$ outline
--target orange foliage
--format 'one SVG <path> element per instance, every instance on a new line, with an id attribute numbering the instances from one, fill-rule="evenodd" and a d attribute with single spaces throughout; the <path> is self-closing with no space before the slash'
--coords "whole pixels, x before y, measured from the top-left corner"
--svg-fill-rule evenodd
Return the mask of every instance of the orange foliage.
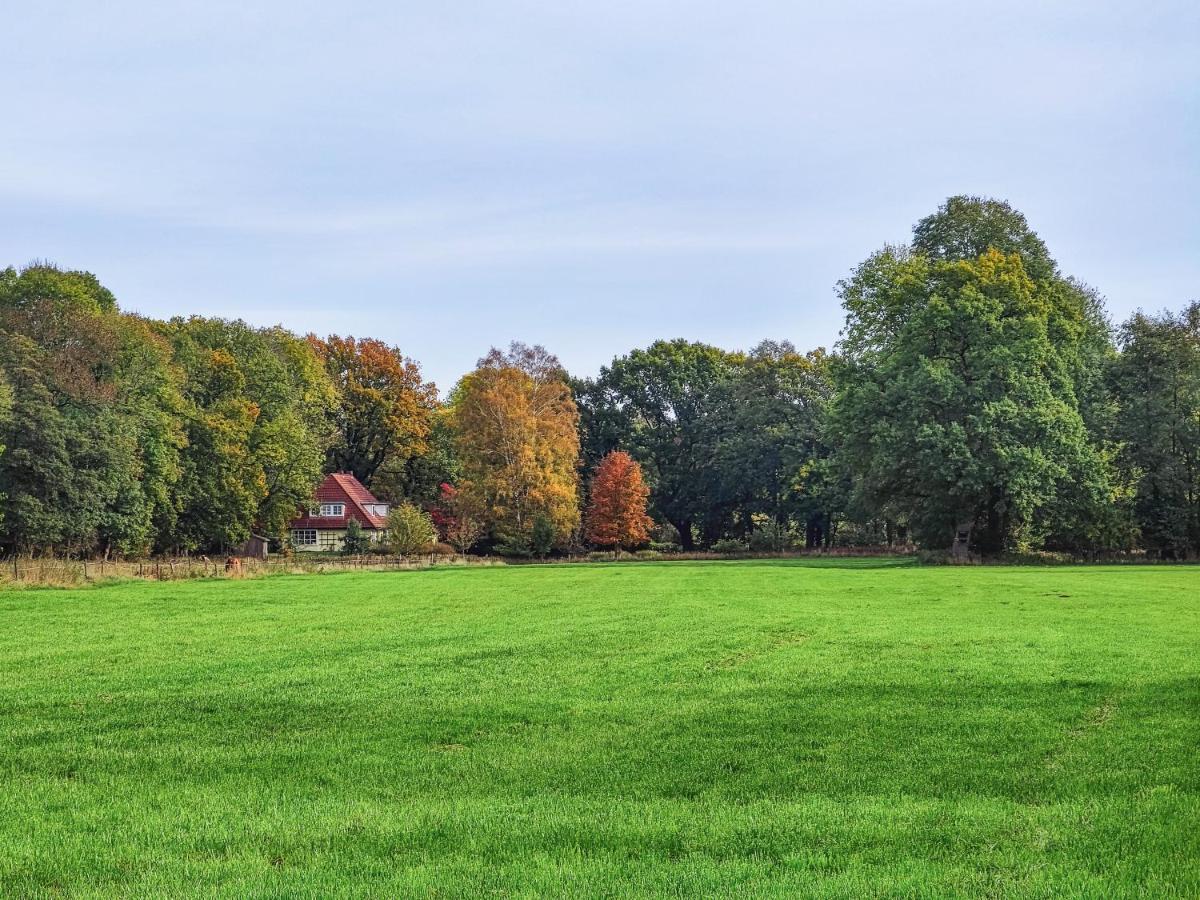
<path id="1" fill-rule="evenodd" d="M 597 546 L 631 548 L 647 543 L 653 522 L 646 513 L 646 506 L 650 491 L 643 479 L 640 465 L 625 451 L 613 451 L 606 455 L 598 465 L 593 476 L 591 496 L 586 519 L 586 539 Z"/>
<path id="2" fill-rule="evenodd" d="M 407 460 L 428 452 L 427 441 L 437 397 L 434 385 L 423 382 L 419 367 L 396 348 L 374 339 L 358 339 L 333 335 L 324 341 L 310 334 L 309 341 L 321 357 L 339 394 L 339 403 L 335 410 L 336 437 L 328 455 L 327 468 L 332 471 L 350 471 L 367 486 L 387 492 L 388 485 L 377 483 L 377 476 L 384 477 L 402 469 Z"/>

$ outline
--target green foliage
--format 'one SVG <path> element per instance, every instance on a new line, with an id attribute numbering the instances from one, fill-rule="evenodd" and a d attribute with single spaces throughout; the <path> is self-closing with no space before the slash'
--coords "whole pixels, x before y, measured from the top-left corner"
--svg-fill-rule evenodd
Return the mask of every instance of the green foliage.
<path id="1" fill-rule="evenodd" d="M 431 546 L 436 543 L 438 536 L 432 519 L 428 513 L 410 503 L 403 503 L 391 508 L 388 524 L 388 540 L 392 552 L 401 555 L 409 555 L 428 551 Z"/>
<path id="2" fill-rule="evenodd" d="M 601 369 L 597 380 L 576 382 L 577 402 L 580 406 L 584 461 L 592 468 L 613 449 L 627 449 L 641 465 L 651 489 L 652 512 L 677 528 L 684 550 L 694 547 L 693 525 L 708 526 L 708 532 L 720 532 L 728 512 L 716 501 L 720 472 L 712 462 L 709 424 L 716 412 L 718 387 L 734 376 L 740 357 L 704 344 L 678 340 L 656 342 L 644 350 L 636 350 Z"/>
<path id="3" fill-rule="evenodd" d="M 496 540 L 493 548 L 496 553 L 502 557 L 525 558 L 533 555 L 533 550 L 529 536 L 518 533 L 508 533 L 502 532 L 496 535 Z"/>
<path id="4" fill-rule="evenodd" d="M 95 314 L 115 313 L 117 309 L 116 298 L 92 273 L 81 271 L 64 271 L 51 263 L 35 262 L 19 271 L 11 266 L 0 272 L 0 304 L 11 309 L 36 309 L 44 315 L 48 308 L 58 315 L 65 316 L 79 312 Z"/>
<path id="5" fill-rule="evenodd" d="M 457 484 L 461 481 L 461 471 L 456 452 L 453 432 L 446 410 L 440 409 L 433 414 L 429 426 L 429 433 L 425 443 L 426 453 L 405 456 L 401 462 L 394 458 L 385 462 L 374 476 L 373 488 L 378 496 L 405 498 L 417 503 L 434 503 L 439 499 L 443 483 Z"/>
<path id="6" fill-rule="evenodd" d="M 348 522 L 341 550 L 342 554 L 358 556 L 371 552 L 372 548 L 372 539 L 356 518 L 351 517 Z"/>
<path id="7" fill-rule="evenodd" d="M 763 342 L 748 355 L 727 353 L 698 343 L 661 342 L 616 360 L 595 381 L 576 381 L 586 459 L 600 458 L 616 447 L 627 448 L 642 465 L 650 485 L 653 512 L 673 525 L 684 550 L 693 548 L 696 530 L 707 543 L 728 534 L 744 536 L 755 516 L 766 516 L 784 531 L 796 524 L 807 531 L 811 544 L 823 544 L 828 534 L 828 523 L 842 501 L 823 463 L 831 453 L 822 436 L 830 389 L 828 356 L 821 350 L 802 356 L 789 342 Z"/>
<path id="8" fill-rule="evenodd" d="M 1033 280 L 1052 280 L 1057 274 L 1058 268 L 1043 241 L 1030 228 L 1024 216 L 1004 201 L 959 195 L 949 198 L 935 213 L 922 219 L 913 229 L 912 251 L 936 261 L 960 261 L 978 259 L 991 249 L 1020 256 L 1025 273 Z"/>
<path id="9" fill-rule="evenodd" d="M 351 469 L 382 496 L 434 504 L 443 537 L 464 552 L 481 539 L 504 554 L 541 556 L 580 540 L 580 499 L 591 510 L 604 493 L 578 477 L 615 449 L 626 450 L 644 472 L 651 513 L 670 530 L 651 546 L 692 548 L 730 540 L 764 553 L 781 547 L 916 543 L 927 549 L 973 550 L 988 555 L 1052 552 L 1079 556 L 1144 549 L 1157 558 L 1200 556 L 1200 310 L 1132 318 L 1121 330 L 1119 351 L 1099 292 L 1064 275 L 1024 216 L 1002 201 L 956 195 L 915 226 L 911 245 L 874 253 L 840 286 L 848 323 L 835 353 L 800 353 L 787 341 L 765 341 L 746 354 L 682 340 L 660 341 L 616 359 L 594 379 L 572 381 L 546 350 L 521 346 L 488 355 L 441 407 L 415 362 L 374 339 L 299 337 L 285 330 L 201 317 L 158 323 L 123 313 L 95 276 L 42 263 L 0 272 L 0 550 L 136 555 L 154 550 L 219 552 L 258 532 L 280 540 L 326 468 Z"/>
<path id="10" fill-rule="evenodd" d="M 839 448 L 834 472 L 853 485 L 847 506 L 863 519 L 902 520 L 922 544 L 936 548 L 952 546 L 956 534 L 969 535 L 974 548 L 988 554 L 1050 545 L 1076 551 L 1122 549 L 1130 545 L 1129 521 L 1118 509 L 1122 488 L 1112 464 L 1115 448 L 1108 435 L 1115 409 L 1101 377 L 1114 353 L 1101 299 L 1094 291 L 1064 277 L 1022 215 L 999 202 L 957 196 L 915 227 L 912 248 L 887 248 L 868 259 L 840 286 L 847 313 L 830 438 Z"/>
<path id="11" fill-rule="evenodd" d="M 328 414 L 337 397 L 316 351 L 306 342 L 281 329 L 256 329 L 240 321 L 193 318 L 174 319 L 162 326 L 185 376 L 187 447 L 184 452 L 179 523 L 175 533 L 176 545 L 184 549 L 217 550 L 243 542 L 253 529 L 278 538 L 321 479 L 325 445 L 330 437 Z"/>
<path id="12" fill-rule="evenodd" d="M 1020 257 L 991 250 L 975 261 L 944 262 L 891 248 L 868 259 L 841 288 L 848 315 L 832 423 L 843 463 L 855 476 L 860 499 L 868 509 L 905 515 L 919 541 L 930 547 L 949 547 L 957 533 L 974 533 L 974 543 L 987 553 L 1041 542 L 1046 517 L 1061 499 L 1060 489 L 1073 482 L 1101 483 L 1104 476 L 1078 410 L 1068 356 L 1072 347 L 1051 340 L 1051 304 L 1025 272 Z"/>
<path id="13" fill-rule="evenodd" d="M 529 542 L 529 549 L 535 557 L 542 558 L 546 557 L 553 548 L 556 542 L 556 530 L 554 521 L 542 512 L 534 516 Z"/>
<path id="14" fill-rule="evenodd" d="M 183 438 L 177 422 L 181 399 L 167 349 L 142 319 L 117 313 L 109 295 L 88 273 L 61 272 L 47 265 L 18 272 L 6 270 L 0 279 L 0 369 L 15 390 L 14 407 L 0 438 L 12 450 L 0 460 L 0 492 L 8 494 L 11 510 L 0 536 L 0 546 L 81 552 L 143 553 L 173 521 L 174 489 L 180 475 L 178 454 Z"/>
<path id="15" fill-rule="evenodd" d="M 718 386 L 709 440 L 721 501 L 730 508 L 745 530 L 756 518 L 766 519 L 775 535 L 787 533 L 795 526 L 806 533 L 808 546 L 820 546 L 830 539 L 829 522 L 843 505 L 837 483 L 828 476 L 827 463 L 832 451 L 825 441 L 827 407 L 832 391 L 829 357 L 821 349 L 803 356 L 788 342 L 763 342 L 747 356 L 731 378 Z"/>
<path id="16" fill-rule="evenodd" d="M 713 542 L 710 549 L 715 553 L 724 554 L 739 554 L 747 552 L 749 548 L 746 543 L 740 540 L 729 538 L 723 538 Z"/>
<path id="17" fill-rule="evenodd" d="M 1144 544 L 1154 554 L 1168 558 L 1193 558 L 1200 555 L 1200 303 L 1192 303 L 1179 314 L 1135 315 L 1121 329 L 1122 354 L 1112 367 L 1112 382 L 1121 407 L 1115 431 L 1121 447 L 1119 459 L 1132 484 L 1134 514 Z"/>

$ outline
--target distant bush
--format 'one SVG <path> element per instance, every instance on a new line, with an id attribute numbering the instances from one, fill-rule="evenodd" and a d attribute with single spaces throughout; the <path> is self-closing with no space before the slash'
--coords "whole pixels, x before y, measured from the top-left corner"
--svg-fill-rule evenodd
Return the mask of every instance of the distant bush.
<path id="1" fill-rule="evenodd" d="M 782 552 L 793 549 L 798 545 L 797 534 L 788 530 L 771 527 L 755 529 L 749 536 L 748 544 L 750 551 L 760 553 Z"/>
<path id="2" fill-rule="evenodd" d="M 435 555 L 444 556 L 452 556 L 457 555 L 457 550 L 449 544 L 444 542 L 438 542 L 431 547 L 429 552 Z"/>
<path id="3" fill-rule="evenodd" d="M 434 545 L 437 539 L 437 534 L 433 521 L 429 514 L 410 503 L 402 503 L 393 508 L 389 516 L 388 525 L 388 542 L 393 553 L 400 555 L 408 555 L 426 552 Z"/>
<path id="4" fill-rule="evenodd" d="M 661 559 L 664 555 L 660 552 L 653 549 L 644 549 L 635 552 L 636 559 L 645 560 Z"/>
<path id="5" fill-rule="evenodd" d="M 550 552 L 553 547 L 555 539 L 555 530 L 554 523 L 548 515 L 541 513 L 534 518 L 529 545 L 533 555 L 539 558 L 545 558 Z"/>
<path id="6" fill-rule="evenodd" d="M 712 552 L 720 554 L 735 554 L 747 552 L 748 548 L 744 542 L 734 539 L 725 538 L 715 541 L 711 546 Z"/>
<path id="7" fill-rule="evenodd" d="M 493 549 L 498 555 L 507 557 L 524 558 L 532 556 L 533 552 L 529 539 L 522 535 L 501 535 Z"/>
<path id="8" fill-rule="evenodd" d="M 651 547 L 653 547 L 657 544 L 681 546 L 681 539 L 679 531 L 671 523 L 664 522 L 655 527 L 652 534 Z"/>
<path id="9" fill-rule="evenodd" d="M 680 544 L 673 542 L 667 542 L 651 541 L 648 549 L 663 554 L 671 554 L 683 552 Z"/>

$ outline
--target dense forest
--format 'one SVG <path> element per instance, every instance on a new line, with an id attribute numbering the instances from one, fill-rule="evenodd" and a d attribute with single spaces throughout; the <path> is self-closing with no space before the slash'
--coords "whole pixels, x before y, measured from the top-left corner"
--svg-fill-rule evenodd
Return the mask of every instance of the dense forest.
<path id="1" fill-rule="evenodd" d="M 121 555 L 223 551 L 260 532 L 287 546 L 289 522 L 326 471 L 350 471 L 382 498 L 430 512 L 443 541 L 518 555 L 591 546 L 778 549 L 911 542 L 926 549 L 989 555 L 1045 550 L 1088 556 L 1141 551 L 1155 559 L 1200 557 L 1200 303 L 1111 324 L 1099 293 L 1063 272 L 1021 214 L 999 201 L 955 196 L 914 227 L 911 243 L 874 252 L 838 285 L 847 320 L 837 347 L 803 352 L 781 339 L 738 352 L 683 340 L 662 340 L 619 357 L 592 378 L 574 378 L 541 346 L 493 350 L 443 398 L 400 349 L 370 338 L 299 336 L 285 329 L 203 317 L 155 321 L 121 311 L 114 296 L 93 275 L 41 263 L 0 271 L 0 552 Z"/>

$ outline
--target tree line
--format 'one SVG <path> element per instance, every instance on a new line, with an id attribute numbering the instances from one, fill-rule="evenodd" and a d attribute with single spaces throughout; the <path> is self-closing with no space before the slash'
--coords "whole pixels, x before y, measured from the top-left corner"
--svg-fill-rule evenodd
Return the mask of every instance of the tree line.
<path id="1" fill-rule="evenodd" d="M 399 348 L 371 338 L 303 335 L 204 316 L 157 321 L 125 312 L 94 275 L 38 263 L 0 273 L 0 550 L 134 556 L 152 553 L 222 552 L 257 532 L 286 545 L 289 523 L 325 472 L 349 471 L 382 498 L 401 504 L 394 527 L 410 541 L 428 532 L 459 547 L 525 556 L 581 547 L 771 550 L 909 541 L 933 550 L 990 555 L 1044 549 L 1085 556 L 1141 550 L 1156 558 L 1200 556 L 1200 305 L 1133 317 L 1114 328 L 1098 292 L 1064 273 L 1022 215 L 999 200 L 955 196 L 915 226 L 911 242 L 873 252 L 837 286 L 847 319 L 837 347 L 801 352 L 790 342 L 768 340 L 744 353 L 680 339 L 659 341 L 616 358 L 594 377 L 572 378 L 552 353 L 520 344 L 491 352 L 443 398 Z"/>

